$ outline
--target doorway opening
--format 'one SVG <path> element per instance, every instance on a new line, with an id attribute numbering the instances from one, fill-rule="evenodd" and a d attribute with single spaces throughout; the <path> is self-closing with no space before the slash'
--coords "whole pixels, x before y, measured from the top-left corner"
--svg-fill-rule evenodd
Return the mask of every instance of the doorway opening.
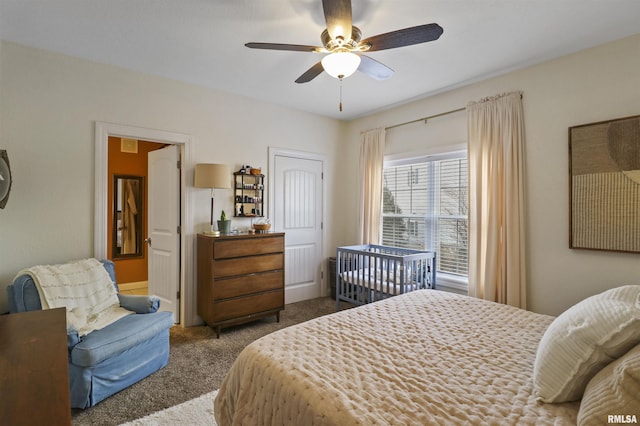
<path id="1" fill-rule="evenodd" d="M 108 136 L 108 177 L 108 197 L 111 201 L 107 207 L 107 258 L 113 260 L 120 293 L 135 295 L 149 295 L 148 280 L 148 228 L 149 220 L 148 153 L 163 148 L 166 144 L 141 140 Z"/>
<path id="2" fill-rule="evenodd" d="M 179 191 L 180 195 L 179 200 L 179 254 L 177 264 L 179 278 L 175 284 L 175 297 L 174 312 L 175 320 L 183 326 L 197 325 L 199 321 L 196 311 L 196 294 L 192 290 L 194 279 L 193 267 L 186 266 L 186 259 L 193 259 L 193 239 L 194 231 L 192 207 L 193 203 L 191 191 L 186 191 L 188 184 L 187 171 L 193 166 L 191 136 L 184 134 L 110 123 L 95 122 L 95 149 L 94 238 L 94 257 L 101 259 L 108 259 L 108 209 L 111 204 L 109 197 L 109 180 L 113 178 L 108 172 L 109 137 L 132 139 L 147 141 L 164 145 L 175 145 L 179 148 L 181 161 Z"/>

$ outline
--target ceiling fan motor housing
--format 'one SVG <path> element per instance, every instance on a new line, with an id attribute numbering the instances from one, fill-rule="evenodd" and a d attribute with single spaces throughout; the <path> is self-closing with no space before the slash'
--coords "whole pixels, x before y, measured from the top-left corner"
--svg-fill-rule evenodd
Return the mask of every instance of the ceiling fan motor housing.
<path id="1" fill-rule="evenodd" d="M 352 26 L 351 39 L 346 41 L 341 37 L 337 37 L 336 39 L 332 39 L 327 29 L 324 30 L 321 35 L 321 40 L 323 45 L 327 51 L 332 52 L 338 50 L 348 51 L 357 50 L 364 50 L 359 48 L 358 43 L 360 42 L 362 35 L 361 31 L 357 26 Z"/>

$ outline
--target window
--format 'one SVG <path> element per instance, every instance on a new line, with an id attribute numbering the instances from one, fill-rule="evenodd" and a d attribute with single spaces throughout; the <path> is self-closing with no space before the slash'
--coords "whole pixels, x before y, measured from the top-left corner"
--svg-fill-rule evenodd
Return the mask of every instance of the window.
<path id="1" fill-rule="evenodd" d="M 466 154 L 457 152 L 456 154 L 409 161 L 405 161 L 401 164 L 385 164 L 383 177 L 382 244 L 392 246 L 437 251 L 437 272 L 454 275 L 467 278 L 468 272 L 468 172 Z"/>

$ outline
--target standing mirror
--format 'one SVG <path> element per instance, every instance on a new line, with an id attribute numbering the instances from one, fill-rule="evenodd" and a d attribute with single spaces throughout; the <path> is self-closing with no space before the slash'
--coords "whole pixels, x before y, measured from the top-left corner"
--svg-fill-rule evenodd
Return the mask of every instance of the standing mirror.
<path id="1" fill-rule="evenodd" d="M 113 258 L 143 257 L 143 218 L 145 217 L 143 192 L 144 188 L 144 177 L 139 176 L 119 175 L 114 175 L 114 184 L 113 188 L 114 192 L 113 205 L 114 210 L 113 231 Z"/>

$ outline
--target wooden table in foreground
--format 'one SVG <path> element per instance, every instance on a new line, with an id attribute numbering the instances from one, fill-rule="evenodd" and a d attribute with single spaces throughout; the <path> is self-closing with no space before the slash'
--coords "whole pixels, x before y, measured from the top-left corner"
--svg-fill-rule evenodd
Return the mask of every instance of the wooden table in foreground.
<path id="1" fill-rule="evenodd" d="M 34 425 L 38 424 L 57 425 L 71 425 L 71 417 L 66 330 L 66 310 L 62 308 L 6 315 L 0 315 L 0 423 L 8 425 Z"/>

